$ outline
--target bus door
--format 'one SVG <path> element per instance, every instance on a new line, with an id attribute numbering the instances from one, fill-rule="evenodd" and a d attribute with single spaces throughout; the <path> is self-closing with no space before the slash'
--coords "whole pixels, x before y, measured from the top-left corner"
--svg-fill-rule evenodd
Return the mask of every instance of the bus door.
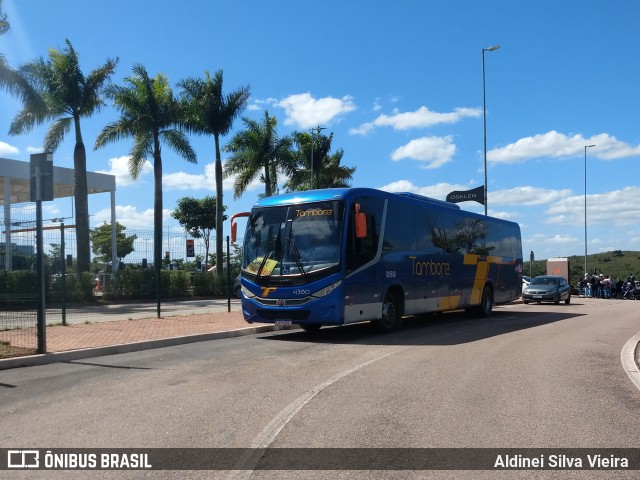
<path id="1" fill-rule="evenodd" d="M 354 199 L 348 207 L 346 240 L 345 245 L 345 302 L 344 323 L 351 323 L 380 318 L 382 309 L 381 287 L 378 275 L 380 252 L 379 246 L 382 220 L 384 214 L 385 200 L 377 197 L 359 197 Z"/>

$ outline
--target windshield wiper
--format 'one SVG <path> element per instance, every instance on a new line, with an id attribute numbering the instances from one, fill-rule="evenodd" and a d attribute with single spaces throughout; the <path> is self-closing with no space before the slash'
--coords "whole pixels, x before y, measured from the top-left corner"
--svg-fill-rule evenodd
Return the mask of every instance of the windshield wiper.
<path id="1" fill-rule="evenodd" d="M 291 235 L 288 239 L 288 244 L 290 249 L 293 254 L 294 259 L 299 270 L 302 274 L 304 276 L 308 275 L 306 271 L 305 273 L 304 267 L 301 261 L 301 256 L 297 248 L 294 243 L 293 238 L 292 240 Z"/>
<path id="2" fill-rule="evenodd" d="M 259 278 L 263 277 L 262 272 L 265 267 L 270 255 L 276 252 L 279 244 L 280 232 L 281 232 L 279 229 L 277 236 L 273 238 L 270 244 L 268 249 L 266 251 L 258 269 L 255 275 Z M 270 270 L 268 276 L 270 276 L 272 270 Z M 275 258 L 278 255 L 274 255 Z"/>

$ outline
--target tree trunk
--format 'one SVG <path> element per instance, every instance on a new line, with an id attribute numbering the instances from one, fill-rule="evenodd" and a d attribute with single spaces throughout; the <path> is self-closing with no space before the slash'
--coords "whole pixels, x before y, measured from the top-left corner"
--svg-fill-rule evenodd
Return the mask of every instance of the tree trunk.
<path id="1" fill-rule="evenodd" d="M 268 197 L 272 196 L 271 179 L 269 168 L 269 164 L 267 163 L 264 168 L 265 190 L 265 196 Z"/>
<path id="2" fill-rule="evenodd" d="M 162 260 L 162 235 L 163 221 L 162 217 L 163 211 L 162 178 L 162 164 L 159 140 L 156 133 L 154 140 L 154 266 L 156 281 L 157 318 L 161 318 L 160 303 L 161 280 Z"/>
<path id="3" fill-rule="evenodd" d="M 76 141 L 74 151 L 74 197 L 76 232 L 77 256 L 77 269 L 78 273 L 86 272 L 90 271 L 90 247 L 89 224 L 88 199 L 87 173 L 86 162 L 86 152 L 80 129 L 79 118 L 74 119 L 76 137 Z"/>
<path id="4" fill-rule="evenodd" d="M 223 219 L 224 215 L 223 196 L 223 177 L 219 139 L 219 134 L 214 134 L 216 155 L 215 166 L 216 198 L 216 274 L 221 277 L 223 274 Z"/>

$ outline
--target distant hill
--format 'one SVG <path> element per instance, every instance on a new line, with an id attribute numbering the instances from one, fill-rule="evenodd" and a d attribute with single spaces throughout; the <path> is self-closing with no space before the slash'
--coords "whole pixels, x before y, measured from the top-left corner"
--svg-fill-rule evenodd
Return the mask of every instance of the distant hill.
<path id="1" fill-rule="evenodd" d="M 605 252 L 587 255 L 587 265 L 588 273 L 594 273 L 594 270 L 605 275 L 609 275 L 613 278 L 618 277 L 625 280 L 628 275 L 634 275 L 637 279 L 640 278 L 640 251 L 632 251 L 614 250 L 616 251 Z M 570 266 L 570 283 L 575 284 L 579 279 L 584 277 L 584 255 L 582 256 L 569 256 Z M 531 270 L 531 276 L 546 274 L 546 269 L 547 259 L 532 261 Z M 525 254 L 524 271 L 524 275 L 529 275 L 530 269 L 530 263 Z"/>

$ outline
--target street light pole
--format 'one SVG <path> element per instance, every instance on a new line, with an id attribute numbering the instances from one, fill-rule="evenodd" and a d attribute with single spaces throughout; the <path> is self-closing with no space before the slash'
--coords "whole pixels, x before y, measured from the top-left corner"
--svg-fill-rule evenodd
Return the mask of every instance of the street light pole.
<path id="1" fill-rule="evenodd" d="M 488 213 L 487 196 L 487 152 L 486 129 L 486 105 L 485 82 L 485 62 L 484 55 L 485 51 L 493 51 L 498 49 L 501 47 L 499 45 L 495 45 L 490 47 L 482 49 L 482 78 L 483 100 L 483 114 L 484 148 L 484 199 L 485 215 L 489 214 Z"/>
<path id="2" fill-rule="evenodd" d="M 595 147 L 597 145 L 593 144 L 594 145 L 585 145 L 584 148 L 584 247 L 585 251 L 584 258 L 584 272 L 585 276 L 588 273 L 587 268 L 587 148 Z"/>

